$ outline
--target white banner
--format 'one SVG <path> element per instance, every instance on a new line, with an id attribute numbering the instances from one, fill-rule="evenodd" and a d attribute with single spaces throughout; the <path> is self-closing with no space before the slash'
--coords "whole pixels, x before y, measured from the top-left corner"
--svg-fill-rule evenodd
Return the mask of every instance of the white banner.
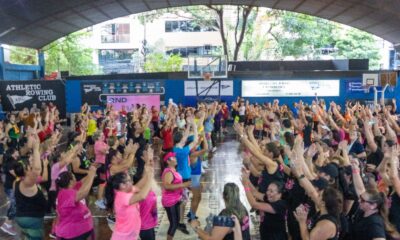
<path id="1" fill-rule="evenodd" d="M 242 96 L 245 97 L 312 97 L 316 95 L 323 97 L 339 96 L 340 80 L 251 80 L 247 81 L 242 81 Z"/>
<path id="2" fill-rule="evenodd" d="M 199 81 L 197 82 L 198 86 L 198 94 L 201 96 L 205 96 L 206 94 L 209 96 L 218 96 L 219 94 L 219 82 L 214 83 L 214 81 L 210 80 L 212 81 Z M 223 80 L 225 81 L 221 81 L 221 96 L 233 96 L 233 81 L 231 80 Z M 196 93 L 196 81 L 185 81 L 184 84 L 184 95 L 187 96 L 197 96 Z M 211 89 L 208 88 L 212 85 Z"/>

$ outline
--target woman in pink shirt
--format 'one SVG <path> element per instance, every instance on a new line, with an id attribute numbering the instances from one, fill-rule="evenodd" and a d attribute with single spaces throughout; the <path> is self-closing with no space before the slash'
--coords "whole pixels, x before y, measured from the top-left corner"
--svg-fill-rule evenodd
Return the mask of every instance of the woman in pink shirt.
<path id="1" fill-rule="evenodd" d="M 179 227 L 180 213 L 180 202 L 182 197 L 182 193 L 184 188 L 190 187 L 191 181 L 183 183 L 182 177 L 176 170 L 177 161 L 176 158 L 176 154 L 172 152 L 168 152 L 164 157 L 164 161 L 167 165 L 163 172 L 162 177 L 162 183 L 163 187 L 162 194 L 162 204 L 166 211 L 170 225 L 167 234 L 167 240 L 172 240 L 176 231 Z"/>
<path id="2" fill-rule="evenodd" d="M 145 171 L 143 177 L 135 186 L 133 186 L 131 177 L 123 172 L 118 173 L 110 177 L 109 182 L 107 185 L 107 205 L 114 207 L 115 216 L 116 220 L 114 229 L 111 240 L 134 240 L 138 239 L 140 232 L 142 222 L 141 220 L 139 202 L 145 200 L 151 188 L 151 184 L 153 180 L 153 175 L 154 169 L 150 164 L 146 164 Z M 146 159 L 152 158 L 153 154 L 146 154 Z"/>
<path id="3" fill-rule="evenodd" d="M 99 170 L 100 175 L 99 177 L 100 179 L 105 181 L 106 180 L 106 176 L 105 161 L 107 153 L 108 153 L 109 147 L 105 142 L 105 138 L 103 132 L 101 131 L 96 131 L 93 136 L 93 140 L 95 141 L 94 149 L 95 153 L 95 162 L 100 164 L 102 165 Z M 97 196 L 97 199 L 95 203 L 98 208 L 102 209 L 106 209 L 106 207 L 103 200 L 105 187 L 105 183 L 103 184 L 99 184 Z"/>
<path id="4" fill-rule="evenodd" d="M 158 224 L 157 201 L 157 197 L 154 191 L 150 190 L 149 194 L 147 196 L 144 200 L 140 202 L 140 215 L 142 224 L 140 230 L 140 239 L 147 240 L 156 240 L 154 227 L 155 228 Z M 140 181 L 143 177 L 143 174 L 136 174 L 133 178 L 136 183 L 135 187 L 140 187 Z M 145 150 L 140 157 L 145 159 L 146 152 Z M 152 165 L 152 160 L 151 163 Z"/>
<path id="5" fill-rule="evenodd" d="M 71 172 L 64 172 L 60 174 L 56 181 L 57 186 L 59 191 L 57 197 L 57 206 L 58 222 L 56 223 L 55 230 L 56 236 L 61 240 L 72 240 L 87 239 L 94 234 L 93 229 L 93 221 L 91 213 L 86 204 L 85 200 L 92 186 L 94 177 L 96 176 L 96 166 L 92 165 L 89 169 L 88 175 L 79 182 L 77 182 L 74 176 Z"/>

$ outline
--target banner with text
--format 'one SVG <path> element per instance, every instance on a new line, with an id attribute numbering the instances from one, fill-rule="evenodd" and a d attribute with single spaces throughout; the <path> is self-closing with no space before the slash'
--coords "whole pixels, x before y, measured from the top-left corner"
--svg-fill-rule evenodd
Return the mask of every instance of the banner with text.
<path id="1" fill-rule="evenodd" d="M 0 94 L 2 98 L 2 103 L 4 111 L 19 111 L 25 108 L 30 109 L 34 103 L 39 109 L 43 102 L 47 104 L 51 102 L 58 108 L 62 117 L 65 117 L 66 112 L 65 93 L 65 87 L 62 82 L 57 80 L 51 81 L 37 80 L 32 81 L 0 81 Z"/>
<path id="2" fill-rule="evenodd" d="M 242 97 L 312 97 L 316 95 L 323 97 L 339 96 L 340 84 L 340 80 L 246 80 L 242 82 Z"/>
<path id="3" fill-rule="evenodd" d="M 215 81 L 197 81 L 197 93 L 201 96 L 218 96 L 219 94 L 219 87 L 221 86 L 220 92 L 220 96 L 233 96 L 233 81 L 231 80 L 223 80 L 220 85 L 218 81 L 214 82 Z M 184 84 L 184 95 L 187 96 L 197 96 L 196 91 L 196 81 L 185 81 Z"/>
<path id="4" fill-rule="evenodd" d="M 121 110 L 123 105 L 124 107 L 125 105 L 126 110 L 134 109 L 132 108 L 137 104 L 144 105 L 149 109 L 153 106 L 155 106 L 157 110 L 158 109 L 160 108 L 160 95 L 107 95 L 107 103 L 112 104 L 115 110 Z"/>
<path id="5" fill-rule="evenodd" d="M 360 93 L 364 92 L 363 84 L 361 79 L 357 80 L 347 80 L 346 83 L 346 92 L 349 93 L 355 93 L 359 92 Z"/>
<path id="6" fill-rule="evenodd" d="M 88 82 L 84 81 L 81 82 L 81 87 L 82 103 L 87 103 L 92 106 L 104 106 L 107 100 L 107 96 L 128 95 L 139 95 L 137 96 L 146 95 L 157 95 L 163 102 L 165 91 L 164 84 L 164 80 L 126 80 L 116 81 L 92 81 Z"/>

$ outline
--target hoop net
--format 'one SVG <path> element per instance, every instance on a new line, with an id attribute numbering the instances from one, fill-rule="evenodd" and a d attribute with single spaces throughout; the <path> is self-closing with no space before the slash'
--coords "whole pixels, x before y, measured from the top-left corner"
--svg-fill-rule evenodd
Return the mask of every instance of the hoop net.
<path id="1" fill-rule="evenodd" d="M 366 94 L 370 92 L 370 88 L 374 85 L 370 84 L 366 84 L 368 85 L 363 85 L 364 93 L 366 93 Z"/>
<path id="2" fill-rule="evenodd" d="M 209 72 L 204 72 L 203 75 L 203 80 L 206 81 L 210 81 L 212 77 L 212 74 Z"/>

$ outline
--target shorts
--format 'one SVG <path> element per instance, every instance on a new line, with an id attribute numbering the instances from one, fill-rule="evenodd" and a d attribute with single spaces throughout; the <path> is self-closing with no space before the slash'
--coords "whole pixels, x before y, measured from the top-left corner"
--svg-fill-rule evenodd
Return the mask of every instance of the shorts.
<path id="1" fill-rule="evenodd" d="M 191 175 L 191 182 L 192 180 L 191 188 L 199 188 L 201 187 L 200 178 L 201 180 L 201 175 Z"/>

